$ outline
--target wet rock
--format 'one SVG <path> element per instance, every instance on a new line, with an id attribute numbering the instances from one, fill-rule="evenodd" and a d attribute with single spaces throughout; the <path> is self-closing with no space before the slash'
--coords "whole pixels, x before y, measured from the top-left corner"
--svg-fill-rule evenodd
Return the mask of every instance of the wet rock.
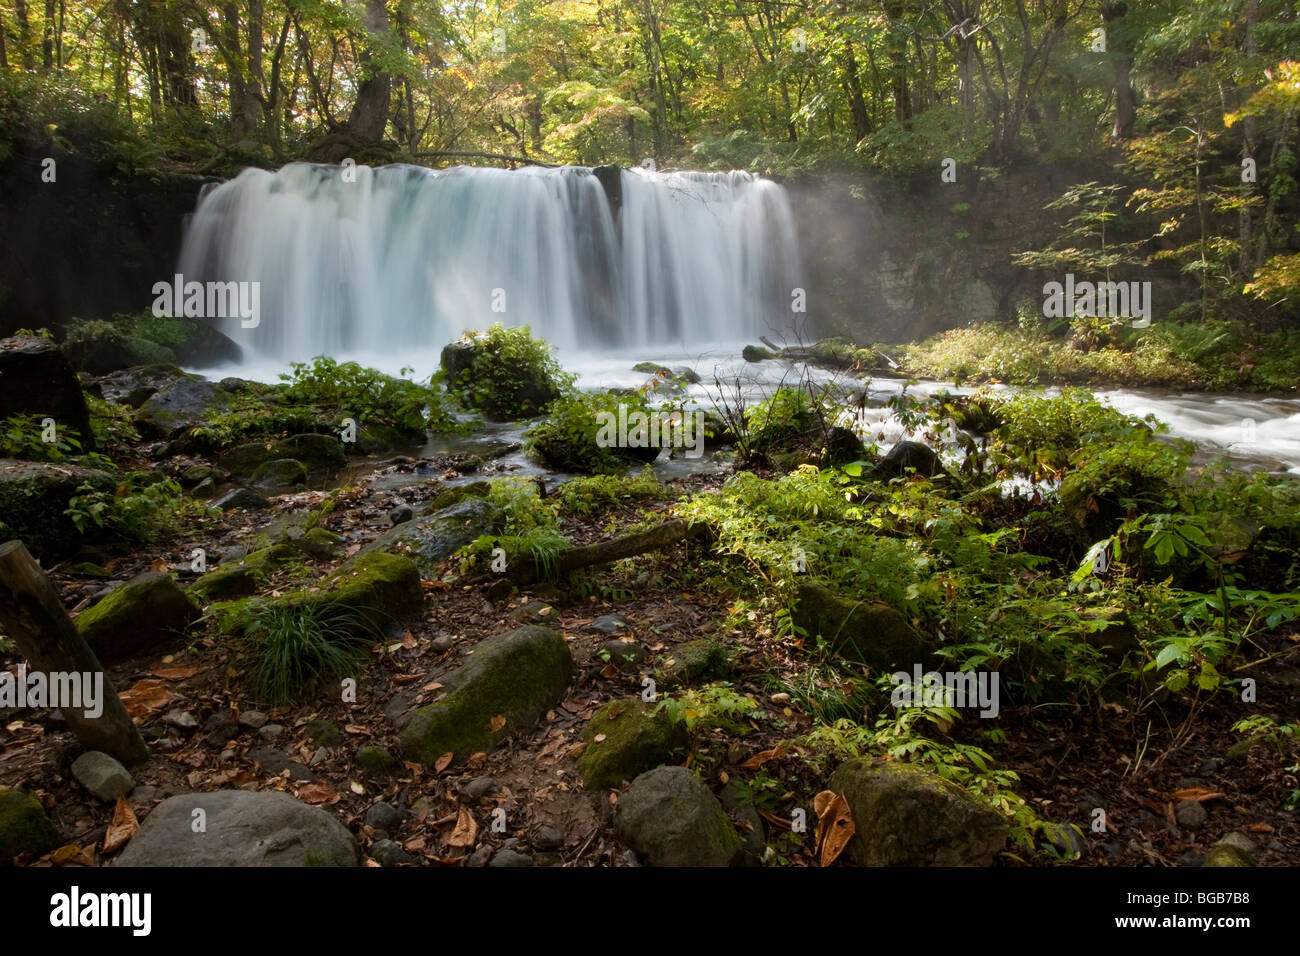
<path id="1" fill-rule="evenodd" d="M 387 832 L 395 832 L 401 825 L 405 816 L 401 811 L 387 803 L 381 801 L 374 804 L 366 812 L 364 816 L 364 823 L 373 828 L 383 830 Z"/>
<path id="2" fill-rule="evenodd" d="M 217 748 L 222 748 L 236 738 L 241 731 L 234 712 L 224 708 L 212 714 L 203 725 L 204 742 L 210 746 Z"/>
<path id="3" fill-rule="evenodd" d="M 541 852 L 552 852 L 561 849 L 564 843 L 564 836 L 559 830 L 552 826 L 544 825 L 538 828 L 532 839 L 532 845 Z"/>
<path id="4" fill-rule="evenodd" d="M 1175 808 L 1175 817 L 1179 825 L 1188 829 L 1197 829 L 1205 823 L 1208 815 L 1206 810 L 1200 802 L 1195 800 L 1179 800 Z"/>
<path id="5" fill-rule="evenodd" d="M 281 750 L 270 747 L 255 747 L 248 752 L 247 759 L 259 765 L 264 773 L 273 776 L 278 776 L 288 771 L 290 779 L 308 782 L 313 782 L 319 779 L 316 774 Z"/>
<path id="6" fill-rule="evenodd" d="M 0 537 L 21 539 L 34 557 L 48 561 L 74 554 L 90 535 L 82 533 L 67 512 L 73 498 L 86 494 L 83 485 L 110 497 L 117 484 L 114 476 L 104 471 L 65 463 L 47 463 L 0 459 Z"/>
<path id="7" fill-rule="evenodd" d="M 503 848 L 494 854 L 487 864 L 488 868 L 515 867 L 530 867 L 534 865 L 532 857 L 509 848 Z"/>
<path id="8" fill-rule="evenodd" d="M 629 641 L 614 640 L 601 643 L 597 648 L 596 661 L 602 664 L 607 660 L 621 671 L 629 673 L 636 671 L 640 665 L 648 659 L 648 653 L 642 645 Z"/>
<path id="9" fill-rule="evenodd" d="M 414 511 L 409 505 L 403 504 L 394 508 L 389 514 L 389 519 L 392 525 L 396 526 L 412 520 L 414 517 Z"/>
<path id="10" fill-rule="evenodd" d="M 275 459 L 264 463 L 257 468 L 252 477 L 251 482 L 254 488 L 269 493 L 277 493 L 305 486 L 308 476 L 305 466 L 295 459 Z"/>
<path id="11" fill-rule="evenodd" d="M 597 633 L 605 635 L 614 635 L 628 628 L 629 622 L 627 618 L 619 614 L 600 615 L 589 624 L 583 627 L 583 631 L 590 633 Z"/>
<path id="12" fill-rule="evenodd" d="M 239 509 L 252 510 L 264 510 L 270 507 L 270 501 L 250 489 L 236 488 L 222 495 L 213 502 L 213 506 L 224 511 Z"/>
<path id="13" fill-rule="evenodd" d="M 80 383 L 68 359 L 53 340 L 38 336 L 17 336 L 0 339 L 0 420 L 19 415 L 33 415 L 52 418 L 58 430 L 73 429 L 78 435 L 83 451 L 93 451 L 95 447 L 88 410 Z"/>
<path id="14" fill-rule="evenodd" d="M 419 568 L 426 573 L 434 572 L 437 566 L 461 548 L 483 535 L 499 534 L 504 524 L 504 514 L 498 507 L 482 499 L 470 498 L 461 502 L 401 524 L 383 534 L 362 549 L 363 554 L 377 551 L 405 555 L 414 560 Z"/>

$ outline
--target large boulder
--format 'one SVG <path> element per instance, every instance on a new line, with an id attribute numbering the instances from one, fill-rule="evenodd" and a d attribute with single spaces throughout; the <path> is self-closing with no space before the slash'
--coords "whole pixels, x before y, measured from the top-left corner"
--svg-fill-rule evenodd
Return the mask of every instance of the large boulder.
<path id="1" fill-rule="evenodd" d="M 136 366 L 162 362 L 201 367 L 239 361 L 242 355 L 240 347 L 217 329 L 210 321 L 189 317 L 158 317 L 147 314 L 140 315 L 118 314 L 110 321 L 73 321 L 63 347 L 78 370 L 98 375 Z"/>
<path id="2" fill-rule="evenodd" d="M 504 351 L 494 337 L 494 333 L 469 336 L 446 346 L 441 353 L 441 367 L 451 391 L 470 407 L 476 408 L 491 420 L 503 421 L 539 415 L 547 406 L 561 395 L 561 387 L 546 364 L 536 361 L 521 361 Z"/>
<path id="3" fill-rule="evenodd" d="M 347 459 L 342 443 L 332 434 L 303 433 L 270 443 L 252 442 L 233 446 L 222 453 L 219 460 L 220 467 L 238 478 L 251 478 L 268 462 L 289 459 L 300 462 L 309 476 L 332 475 L 346 467 Z"/>
<path id="4" fill-rule="evenodd" d="M 466 498 L 460 502 L 402 523 L 381 535 L 363 549 L 366 553 L 374 551 L 406 554 L 426 573 L 433 573 L 438 565 L 458 550 L 483 535 L 498 534 L 504 525 L 504 515 L 501 509 L 489 502 L 479 498 Z"/>
<path id="5" fill-rule="evenodd" d="M 282 544 L 252 552 L 237 561 L 226 562 L 201 576 L 186 589 L 186 593 L 201 603 L 251 596 L 259 592 L 269 577 L 280 565 L 294 558 L 298 551 L 290 545 Z"/>
<path id="6" fill-rule="evenodd" d="M 27 852 L 39 855 L 53 849 L 57 844 L 57 835 L 40 800 L 32 794 L 16 789 L 0 789 L 0 868 L 11 866 L 15 856 Z"/>
<path id="7" fill-rule="evenodd" d="M 876 464 L 871 473 L 871 477 L 877 480 L 886 481 L 913 473 L 919 476 L 930 477 L 943 472 L 942 464 L 937 453 L 927 445 L 911 441 L 902 441 L 895 444 L 885 456 Z"/>
<path id="8" fill-rule="evenodd" d="M 406 716 L 400 738 L 403 750 L 410 756 L 431 765 L 443 754 L 453 753 L 458 761 L 477 751 L 487 751 L 507 735 L 535 724 L 548 710 L 563 699 L 572 674 L 572 657 L 564 638 L 559 632 L 538 626 L 526 626 L 482 641 L 459 669 L 442 678 L 442 697 Z"/>
<path id="9" fill-rule="evenodd" d="M 133 420 L 142 437 L 157 439 L 172 439 L 180 437 L 192 428 L 210 421 L 213 417 L 231 409 L 234 404 L 236 395 L 246 383 L 233 379 L 215 383 L 193 374 L 183 373 L 162 384 L 137 410 Z"/>
<path id="10" fill-rule="evenodd" d="M 742 843 L 720 802 L 689 769 L 674 766 L 655 769 L 639 775 L 620 797 L 615 823 L 618 834 L 648 865 L 662 867 L 723 867 L 731 865 L 742 852 Z"/>
<path id="11" fill-rule="evenodd" d="M 62 351 L 51 339 L 35 336 L 18 336 L 0 339 L 0 420 L 16 415 L 27 414 L 53 418 L 58 428 L 76 430 L 83 450 L 93 450 L 94 444 L 85 397 L 75 372 Z"/>
<path id="12" fill-rule="evenodd" d="M 201 616 L 201 609 L 180 587 L 171 575 L 163 572 L 144 572 L 114 589 L 80 614 L 75 622 L 82 636 L 103 664 L 115 664 L 148 654 L 152 654 L 173 643 Z"/>
<path id="13" fill-rule="evenodd" d="M 166 362 L 124 369 L 102 376 L 87 386 L 88 390 L 95 392 L 106 401 L 117 404 L 124 404 L 135 410 L 141 406 L 160 389 L 187 375 L 177 366 Z"/>
<path id="14" fill-rule="evenodd" d="M 265 462 L 257 468 L 252 477 L 251 483 L 257 490 L 272 494 L 288 491 L 305 486 L 308 478 L 307 468 L 300 462 L 290 458 L 280 458 Z"/>
<path id="15" fill-rule="evenodd" d="M 843 763 L 830 778 L 829 788 L 845 797 L 856 829 L 846 851 L 850 860 L 861 866 L 990 866 L 1007 841 L 1008 827 L 999 813 L 978 802 L 959 787 L 916 765 L 892 761 L 875 761 L 863 757 Z"/>
<path id="16" fill-rule="evenodd" d="M 355 867 L 359 861 L 355 839 L 340 822 L 324 810 L 306 805 L 282 792 L 225 790 L 172 796 L 153 809 L 114 865 L 151 867 L 264 866 L 286 867 L 315 866 Z M 195 826 L 197 820 L 204 821 L 201 829 Z"/>
<path id="17" fill-rule="evenodd" d="M 0 459 L 0 540 L 20 539 L 35 557 L 45 560 L 61 558 L 74 553 L 83 541 L 83 534 L 66 511 L 72 498 L 84 493 L 82 489 L 87 486 L 92 490 L 111 494 L 116 485 L 115 476 L 103 471 L 69 464 L 30 462 Z"/>
<path id="18" fill-rule="evenodd" d="M 914 629 L 903 614 L 891 606 L 879 601 L 852 600 L 814 583 L 800 583 L 797 593 L 797 605 L 792 614 L 793 623 L 804 630 L 810 638 L 824 640 L 832 651 L 847 660 L 886 672 L 918 663 L 930 663 L 934 653 L 926 639 Z"/>
<path id="19" fill-rule="evenodd" d="M 674 724 L 663 711 L 658 711 L 656 707 L 638 699 L 614 701 L 602 708 L 589 722 L 584 735 L 585 748 L 578 763 L 587 789 L 617 787 L 645 772 L 672 761 L 688 744 L 688 734 L 683 724 Z"/>

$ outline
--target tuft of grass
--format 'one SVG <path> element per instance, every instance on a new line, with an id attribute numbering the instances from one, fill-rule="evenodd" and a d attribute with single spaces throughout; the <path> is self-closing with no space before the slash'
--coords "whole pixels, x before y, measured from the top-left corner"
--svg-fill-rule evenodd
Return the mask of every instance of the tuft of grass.
<path id="1" fill-rule="evenodd" d="M 380 636 L 380 629 L 372 617 L 356 609 L 318 602 L 299 604 L 275 603 L 249 607 L 244 613 L 242 623 L 245 634 L 254 642 L 254 665 L 251 672 L 253 691 L 258 700 L 270 704 L 285 704 L 296 698 L 314 681 L 326 678 L 342 678 L 352 675 L 363 657 L 368 639 Z"/>

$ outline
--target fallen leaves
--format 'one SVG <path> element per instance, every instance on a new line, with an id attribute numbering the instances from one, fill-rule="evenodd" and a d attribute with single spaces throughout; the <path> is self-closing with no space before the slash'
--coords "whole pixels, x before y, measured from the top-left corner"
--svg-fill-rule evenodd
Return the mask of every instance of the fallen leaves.
<path id="1" fill-rule="evenodd" d="M 142 679 L 130 688 L 120 693 L 119 696 L 128 714 L 132 717 L 146 717 L 165 708 L 173 696 L 167 689 L 163 679 Z"/>
<path id="2" fill-rule="evenodd" d="M 158 668 L 151 672 L 152 676 L 171 681 L 176 681 L 188 679 L 199 673 L 199 668 L 195 666 L 176 666 L 172 667 Z"/>
<path id="3" fill-rule="evenodd" d="M 471 813 L 467 807 L 460 805 L 455 826 L 445 840 L 446 845 L 453 847 L 469 847 L 474 846 L 477 840 L 478 827 Z"/>
<path id="4" fill-rule="evenodd" d="M 1227 799 L 1227 794 L 1199 787 L 1190 787 L 1175 791 L 1170 795 L 1174 801 L 1191 800 L 1202 803 L 1217 799 Z"/>
<path id="5" fill-rule="evenodd" d="M 490 718 L 489 723 L 490 730 L 494 733 L 501 731 L 506 726 L 506 719 L 504 715 L 497 715 Z"/>
<path id="6" fill-rule="evenodd" d="M 754 755 L 741 764 L 742 768 L 751 770 L 760 768 L 766 763 L 771 760 L 780 758 L 786 756 L 786 749 L 782 744 L 776 747 L 762 751 Z"/>
<path id="7" fill-rule="evenodd" d="M 846 799 L 843 795 L 827 790 L 818 793 L 814 799 L 813 806 L 818 819 L 816 842 L 820 852 L 820 866 L 829 867 L 843 852 L 856 830 Z"/>
<path id="8" fill-rule="evenodd" d="M 438 757 L 434 764 L 435 772 L 440 773 L 446 769 L 451 763 L 454 758 L 454 752 L 447 752 Z"/>
<path id="9" fill-rule="evenodd" d="M 113 818 L 105 834 L 102 850 L 104 854 L 111 854 L 123 846 L 135 833 L 139 827 L 137 818 L 130 806 L 123 798 L 118 796 Z"/>
<path id="10" fill-rule="evenodd" d="M 341 797 L 325 782 L 312 782 L 304 785 L 296 791 L 297 798 L 308 804 L 319 804 L 323 803 L 332 804 L 337 803 Z"/>

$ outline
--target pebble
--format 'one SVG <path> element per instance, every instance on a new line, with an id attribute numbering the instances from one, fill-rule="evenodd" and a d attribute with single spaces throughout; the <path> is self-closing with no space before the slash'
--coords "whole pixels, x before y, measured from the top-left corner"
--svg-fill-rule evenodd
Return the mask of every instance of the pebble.
<path id="1" fill-rule="evenodd" d="M 241 712 L 238 721 L 240 725 L 253 730 L 258 730 L 267 724 L 268 719 L 267 715 L 259 711 L 253 710 L 250 710 Z"/>
<path id="2" fill-rule="evenodd" d="M 394 508 L 389 514 L 390 523 L 395 526 L 412 520 L 414 516 L 413 509 L 408 505 L 403 504 Z"/>
<path id="3" fill-rule="evenodd" d="M 265 739 L 273 739 L 283 733 L 284 727 L 279 724 L 266 724 L 258 730 L 258 734 Z"/>
<path id="4" fill-rule="evenodd" d="M 385 839 L 375 842 L 370 849 L 370 856 L 385 867 L 414 862 L 414 858 L 398 844 L 390 839 Z"/>
<path id="5" fill-rule="evenodd" d="M 1175 818 L 1180 825 L 1188 829 L 1195 829 L 1203 825 L 1208 816 L 1207 812 L 1200 802 L 1193 800 L 1182 800 L 1177 803 L 1175 810 Z"/>
<path id="6" fill-rule="evenodd" d="M 167 725 L 184 730 L 195 729 L 198 725 L 198 719 L 190 712 L 178 709 L 173 709 L 165 714 L 162 721 Z"/>
<path id="7" fill-rule="evenodd" d="M 558 850 L 564 845 L 564 835 L 556 828 L 546 825 L 539 827 L 532 841 L 533 846 L 540 851 L 548 852 Z"/>
<path id="8" fill-rule="evenodd" d="M 364 816 L 365 825 L 391 832 L 396 830 L 400 825 L 404 816 L 401 811 L 387 803 L 382 801 L 376 803 L 367 810 Z"/>
<path id="9" fill-rule="evenodd" d="M 517 867 L 530 867 L 534 864 L 532 857 L 508 848 L 503 848 L 495 854 L 487 865 L 490 868 Z"/>
<path id="10" fill-rule="evenodd" d="M 431 640 L 431 646 L 435 651 L 443 652 L 450 650 L 453 645 L 453 640 L 450 636 L 442 635 Z"/>
<path id="11" fill-rule="evenodd" d="M 460 788 L 462 793 L 470 800 L 478 800 L 497 789 L 497 782 L 490 775 L 473 779 L 466 783 Z"/>

